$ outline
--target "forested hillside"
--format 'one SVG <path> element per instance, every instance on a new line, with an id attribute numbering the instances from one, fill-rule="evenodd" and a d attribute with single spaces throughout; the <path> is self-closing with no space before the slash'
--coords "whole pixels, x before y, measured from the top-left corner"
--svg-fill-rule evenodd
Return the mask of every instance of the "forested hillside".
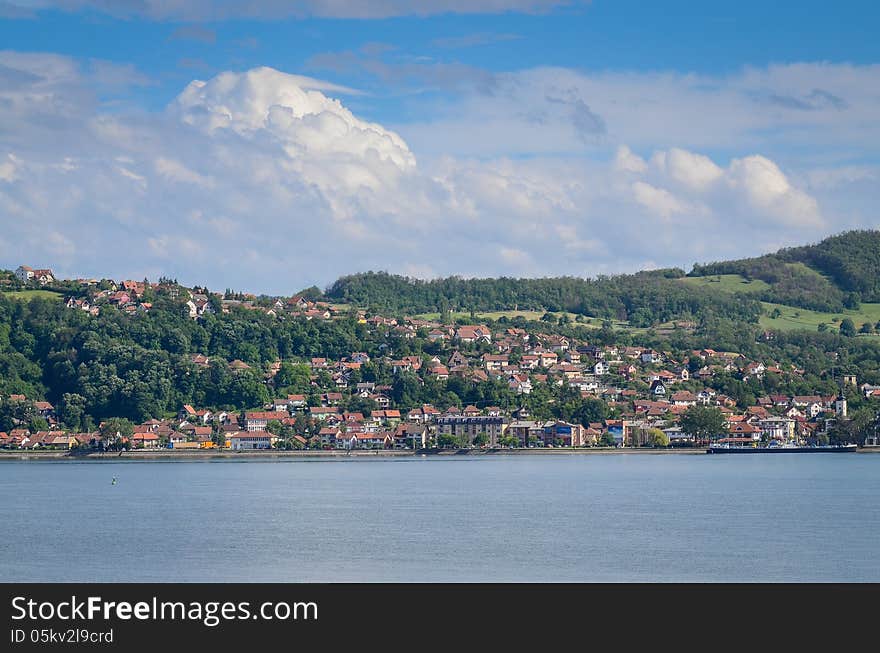
<path id="1" fill-rule="evenodd" d="M 572 277 L 529 279 L 502 278 L 492 279 L 464 279 L 455 277 L 426 281 L 378 272 L 371 272 L 343 277 L 334 283 L 325 295 L 332 301 L 354 304 L 392 313 L 411 313 L 443 312 L 447 310 L 470 311 L 527 310 L 548 311 L 563 311 L 595 317 L 628 321 L 634 326 L 645 327 L 675 319 L 691 319 L 710 314 L 745 322 L 756 322 L 761 310 L 760 303 L 752 299 L 741 299 L 719 294 L 708 289 L 686 287 L 677 281 L 685 274 L 681 269 L 670 269 L 594 279 L 585 279 Z"/>
<path id="2" fill-rule="evenodd" d="M 422 313 L 449 310 L 467 311 L 532 310 L 562 311 L 602 318 L 627 320 L 634 326 L 647 326 L 674 319 L 695 318 L 707 313 L 754 323 L 762 311 L 757 300 L 828 312 L 857 309 L 861 302 L 880 302 L 880 231 L 853 231 L 829 238 L 816 245 L 785 249 L 755 258 L 694 265 L 688 277 L 739 275 L 746 281 L 757 279 L 770 285 L 756 293 L 720 293 L 715 289 L 677 283 L 685 272 L 676 268 L 592 279 L 569 277 L 533 279 L 500 278 L 494 279 L 466 279 L 455 277 L 425 281 L 379 272 L 371 272 L 341 277 L 326 292 L 327 299 L 388 311 Z"/>
<path id="3" fill-rule="evenodd" d="M 764 301 L 801 307 L 813 310 L 834 312 L 857 307 L 860 302 L 880 302 L 880 231 L 851 231 L 827 239 L 816 245 L 784 249 L 776 253 L 754 258 L 695 265 L 689 276 L 701 277 L 714 275 L 739 274 L 747 280 L 759 279 L 771 285 L 758 296 Z"/>

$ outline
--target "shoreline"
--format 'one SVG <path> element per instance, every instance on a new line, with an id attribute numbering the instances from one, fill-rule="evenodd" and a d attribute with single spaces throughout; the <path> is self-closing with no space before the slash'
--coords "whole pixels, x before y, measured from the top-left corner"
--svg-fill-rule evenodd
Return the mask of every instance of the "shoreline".
<path id="1" fill-rule="evenodd" d="M 621 448 L 553 449 L 435 450 L 355 450 L 351 451 L 303 450 L 237 451 L 216 451 L 206 450 L 186 451 L 160 450 L 113 452 L 93 452 L 82 454 L 71 454 L 66 451 L 34 451 L 0 450 L 0 461 L 27 461 L 44 460 L 91 461 L 103 460 L 110 461 L 201 461 L 215 459 L 253 460 L 326 458 L 333 459 L 357 458 L 362 459 L 383 459 L 403 457 L 460 457 L 505 456 L 612 455 L 706 455 L 705 448 L 645 449 Z M 862 447 L 855 453 L 880 453 L 880 447 Z"/>

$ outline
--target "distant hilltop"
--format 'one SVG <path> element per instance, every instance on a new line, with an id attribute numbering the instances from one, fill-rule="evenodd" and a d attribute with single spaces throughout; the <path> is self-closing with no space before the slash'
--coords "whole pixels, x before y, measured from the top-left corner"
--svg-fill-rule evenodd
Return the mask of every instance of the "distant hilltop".
<path id="1" fill-rule="evenodd" d="M 506 312 L 557 313 L 625 322 L 634 327 L 647 328 L 677 320 L 691 321 L 708 311 L 717 317 L 781 328 L 818 329 L 822 324 L 835 325 L 850 316 L 857 329 L 871 326 L 880 319 L 870 304 L 880 303 L 880 230 L 849 231 L 806 246 L 787 248 L 755 258 L 694 264 L 689 273 L 678 267 L 587 279 L 576 277 L 536 278 L 444 278 L 424 281 L 377 270 L 342 277 L 323 290 L 313 286 L 286 297 L 250 294 L 229 290 L 212 292 L 200 287 L 186 289 L 174 280 L 106 282 L 93 279 L 59 280 L 50 269 L 35 269 L 23 264 L 0 283 L 7 286 L 13 279 L 20 284 L 70 290 L 75 299 L 89 298 L 76 288 L 88 287 L 125 293 L 116 297 L 115 302 L 142 296 L 145 288 L 173 287 L 183 289 L 190 295 L 214 296 L 224 300 L 273 308 L 283 311 L 293 305 L 309 309 L 314 318 L 340 304 L 399 316 L 426 314 L 451 315 Z"/>

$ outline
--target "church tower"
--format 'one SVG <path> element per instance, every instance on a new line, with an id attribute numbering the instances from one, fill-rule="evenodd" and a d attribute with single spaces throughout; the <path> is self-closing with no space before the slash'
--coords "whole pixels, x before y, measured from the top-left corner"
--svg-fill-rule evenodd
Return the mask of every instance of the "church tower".
<path id="1" fill-rule="evenodd" d="M 835 409 L 836 415 L 840 418 L 847 418 L 847 402 L 842 392 L 835 401 Z"/>

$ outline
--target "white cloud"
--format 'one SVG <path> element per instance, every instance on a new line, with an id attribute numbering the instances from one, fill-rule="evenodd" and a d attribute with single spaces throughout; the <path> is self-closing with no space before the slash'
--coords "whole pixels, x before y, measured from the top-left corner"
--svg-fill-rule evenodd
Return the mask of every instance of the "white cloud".
<path id="1" fill-rule="evenodd" d="M 858 153 L 874 153 L 880 145 L 880 123 L 874 118 L 880 111 L 880 96 L 872 90 L 880 87 L 880 65 L 861 65 L 813 63 L 750 68 L 724 75 L 701 75 L 672 72 L 585 71 L 548 67 L 493 74 L 489 79 L 476 77 L 471 89 L 454 101 L 431 104 L 415 95 L 410 101 L 420 118 L 397 128 L 418 153 L 476 156 L 546 153 L 581 154 L 598 151 L 611 151 L 622 142 L 637 151 L 677 147 L 693 151 L 784 151 L 797 147 L 799 157 L 853 156 Z M 598 126 L 583 114 L 579 124 L 573 106 L 552 101 L 561 97 L 578 98 L 605 127 L 586 138 L 579 136 L 577 124 Z"/>
<path id="2" fill-rule="evenodd" d="M 6 155 L 5 160 L 0 158 L 0 180 L 8 182 L 13 182 L 16 178 L 16 172 L 18 165 L 18 159 L 11 153 Z"/>
<path id="3" fill-rule="evenodd" d="M 793 226 L 812 226 L 821 225 L 822 221 L 816 200 L 802 191 L 791 186 L 787 178 L 774 162 L 762 156 L 754 155 L 732 161 L 729 170 L 729 185 L 744 191 L 753 208 L 768 212 L 784 222 Z"/>
<path id="4" fill-rule="evenodd" d="M 673 148 L 668 151 L 656 153 L 652 159 L 652 163 L 675 180 L 690 190 L 700 191 L 705 190 L 722 177 L 723 172 L 709 157 L 677 148 Z"/>
<path id="5" fill-rule="evenodd" d="M 187 282 L 281 293 L 367 269 L 384 269 L 426 277 L 453 274 L 468 276 L 594 274 L 636 270 L 645 260 L 666 266 L 758 254 L 773 246 L 809 242 L 825 235 L 827 191 L 760 149 L 742 149 L 727 157 L 673 143 L 659 147 L 612 139 L 613 114 L 602 115 L 609 128 L 606 145 L 590 149 L 592 156 L 558 156 L 561 148 L 538 143 L 528 157 L 504 156 L 505 149 L 487 148 L 485 157 L 460 156 L 452 143 L 447 157 L 423 156 L 400 131 L 366 120 L 333 96 L 348 93 L 326 82 L 263 68 L 190 83 L 163 113 L 104 113 L 94 98 L 94 82 L 75 60 L 36 56 L 0 58 L 5 84 L 0 90 L 0 219 L 4 240 L 17 246 L 0 252 L 5 268 L 33 260 L 78 274 L 142 278 L 166 274 Z M 589 121 L 579 102 L 593 109 L 595 97 L 570 93 L 566 84 L 541 87 L 541 95 L 566 101 L 549 103 L 546 116 L 532 115 L 536 142 L 555 129 L 566 132 L 569 148 L 577 133 L 573 115 Z M 857 213 L 845 209 L 833 222 L 836 230 L 856 225 Z M 516 123 L 518 93 L 514 93 L 501 113 Z M 492 139 L 496 137 L 488 103 L 479 115 Z M 865 196 L 876 200 L 876 184 L 862 184 Z M 32 104 L 38 96 L 53 101 Z"/>
<path id="6" fill-rule="evenodd" d="M 682 202 L 666 189 L 658 188 L 644 182 L 633 182 L 632 188 L 636 201 L 640 204 L 661 217 L 668 218 L 675 214 L 687 211 L 686 205 Z"/>
<path id="7" fill-rule="evenodd" d="M 644 159 L 633 153 L 627 145 L 620 145 L 616 152 L 614 165 L 616 170 L 637 173 L 644 173 L 647 169 L 647 164 Z"/>
<path id="8" fill-rule="evenodd" d="M 214 180 L 189 169 L 181 163 L 173 159 L 162 157 L 158 157 L 154 163 L 156 172 L 166 179 L 208 188 L 213 188 L 215 184 Z"/>

